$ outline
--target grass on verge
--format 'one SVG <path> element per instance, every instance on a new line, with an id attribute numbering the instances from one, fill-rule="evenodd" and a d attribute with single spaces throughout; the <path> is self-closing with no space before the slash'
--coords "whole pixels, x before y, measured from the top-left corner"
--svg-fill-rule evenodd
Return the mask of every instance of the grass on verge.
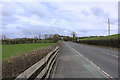
<path id="1" fill-rule="evenodd" d="M 41 47 L 46 47 L 54 44 L 56 43 L 33 43 L 31 44 L 21 44 L 7 45 L 3 45 L 2 48 L 2 59 L 4 59 L 8 58 L 12 56 L 18 55 L 22 53 L 26 52 L 37 49 Z"/>

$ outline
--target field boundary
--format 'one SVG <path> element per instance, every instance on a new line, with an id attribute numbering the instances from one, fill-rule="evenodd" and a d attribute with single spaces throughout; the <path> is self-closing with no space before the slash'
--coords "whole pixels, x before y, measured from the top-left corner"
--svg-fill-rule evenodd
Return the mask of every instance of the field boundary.
<path id="1" fill-rule="evenodd" d="M 49 78 L 50 73 L 54 64 L 56 61 L 57 56 L 59 51 L 59 47 L 56 47 L 55 49 L 48 53 L 48 55 L 47 55 L 42 59 L 33 65 L 25 71 L 19 75 L 19 76 L 14 79 L 15 80 L 19 80 L 21 78 L 33 79 L 38 78 L 44 79 L 45 78 Z"/>
<path id="2" fill-rule="evenodd" d="M 119 42 L 120 42 L 119 40 L 120 40 L 120 39 L 114 39 L 110 39 L 110 41 L 107 39 L 103 39 L 105 40 L 81 40 L 76 42 L 79 43 L 83 43 L 93 45 L 103 46 L 116 48 L 120 48 Z"/>

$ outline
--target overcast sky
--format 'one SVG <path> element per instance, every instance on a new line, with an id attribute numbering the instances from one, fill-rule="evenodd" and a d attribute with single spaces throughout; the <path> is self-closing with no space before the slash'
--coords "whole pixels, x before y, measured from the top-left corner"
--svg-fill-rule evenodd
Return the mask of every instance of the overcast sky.
<path id="1" fill-rule="evenodd" d="M 70 37 L 71 32 L 75 31 L 74 32 L 78 35 L 76 36 L 101 36 L 108 35 L 108 32 L 107 21 L 109 17 L 111 24 L 111 34 L 117 34 L 118 32 L 118 3 L 116 2 L 3 2 L 2 9 L 2 34 L 5 35 L 10 38 L 25 37 L 32 37 L 39 34 L 52 34 L 69 35 Z"/>

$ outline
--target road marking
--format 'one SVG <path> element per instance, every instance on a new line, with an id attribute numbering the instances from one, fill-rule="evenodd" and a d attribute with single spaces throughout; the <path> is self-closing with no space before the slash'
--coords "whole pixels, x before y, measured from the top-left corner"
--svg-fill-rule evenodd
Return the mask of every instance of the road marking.
<path id="1" fill-rule="evenodd" d="M 114 80 L 116 80 L 114 78 L 104 71 L 99 67 L 96 65 L 91 61 L 84 56 L 79 52 L 73 48 L 69 45 L 65 43 L 65 44 L 75 51 L 77 53 L 82 57 L 83 57 L 84 61 L 85 60 L 90 64 L 91 64 L 101 73 L 107 78 L 111 80 L 111 79 Z"/>
<path id="2" fill-rule="evenodd" d="M 115 55 L 108 53 L 104 52 L 105 54 L 113 56 L 119 58 L 117 57 L 119 56 Z"/>

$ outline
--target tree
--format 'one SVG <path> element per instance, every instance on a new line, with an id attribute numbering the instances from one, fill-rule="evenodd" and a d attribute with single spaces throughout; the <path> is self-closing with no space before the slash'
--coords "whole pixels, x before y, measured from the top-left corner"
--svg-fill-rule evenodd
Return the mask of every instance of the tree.
<path id="1" fill-rule="evenodd" d="M 73 39 L 73 38 L 68 36 L 64 36 L 64 40 L 67 41 L 72 41 Z"/>
<path id="2" fill-rule="evenodd" d="M 37 37 L 36 35 L 34 38 L 34 42 L 36 43 L 38 38 Z"/>
<path id="3" fill-rule="evenodd" d="M 50 41 L 51 43 L 54 36 L 53 34 L 49 34 Z"/>
<path id="4" fill-rule="evenodd" d="M 41 38 L 41 34 L 38 35 L 39 39 L 38 37 L 39 41 Z"/>
<path id="5" fill-rule="evenodd" d="M 41 33 L 40 35 L 39 33 L 38 38 L 41 44 Z"/>
<path id="6" fill-rule="evenodd" d="M 2 35 L 2 40 L 6 40 L 6 36 L 4 35 Z"/>
<path id="7" fill-rule="evenodd" d="M 56 42 L 59 40 L 60 40 L 60 35 L 58 34 L 54 34 L 53 41 Z"/>
<path id="8" fill-rule="evenodd" d="M 44 34 L 45 42 L 46 44 L 46 40 L 48 37 L 48 35 L 46 34 Z"/>
<path id="9" fill-rule="evenodd" d="M 5 36 L 7 35 L 2 35 L 2 43 L 4 44 L 8 44 L 8 39 L 10 39 Z"/>

